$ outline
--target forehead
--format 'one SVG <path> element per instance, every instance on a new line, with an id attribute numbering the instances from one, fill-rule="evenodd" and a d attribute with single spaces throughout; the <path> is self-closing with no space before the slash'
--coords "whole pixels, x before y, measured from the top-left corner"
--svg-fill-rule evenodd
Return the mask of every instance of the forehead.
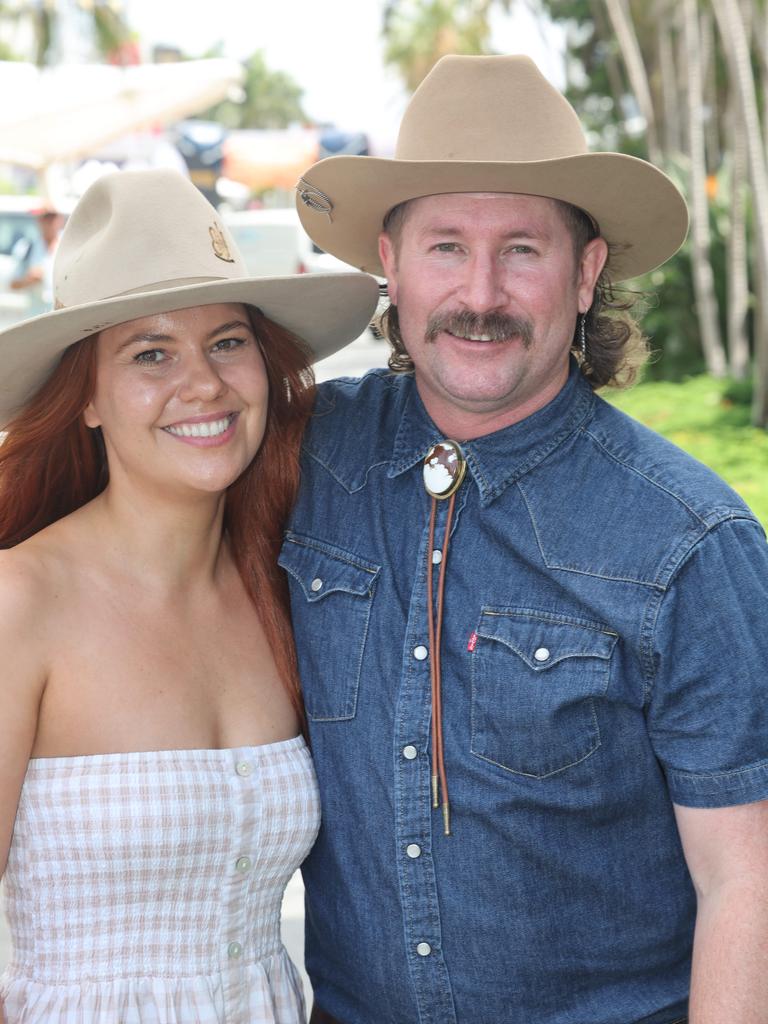
<path id="1" fill-rule="evenodd" d="M 409 201 L 406 207 L 404 223 L 417 228 L 428 228 L 434 225 L 444 226 L 453 221 L 458 224 L 496 226 L 502 230 L 513 229 L 525 222 L 527 226 L 546 228 L 558 225 L 565 227 L 558 202 L 546 197 L 516 193 L 448 193 L 421 197 Z"/>

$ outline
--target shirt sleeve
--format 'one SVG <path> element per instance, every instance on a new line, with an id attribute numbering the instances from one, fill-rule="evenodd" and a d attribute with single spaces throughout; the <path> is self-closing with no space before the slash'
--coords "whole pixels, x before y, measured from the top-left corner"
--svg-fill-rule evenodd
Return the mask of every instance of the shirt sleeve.
<path id="1" fill-rule="evenodd" d="M 683 806 L 716 807 L 747 803 L 768 798 L 768 545 L 759 524 L 749 519 L 731 519 L 717 525 L 692 547 L 659 605 L 653 632 L 654 676 L 648 709 L 648 726 L 651 743 L 665 771 L 672 800 Z"/>

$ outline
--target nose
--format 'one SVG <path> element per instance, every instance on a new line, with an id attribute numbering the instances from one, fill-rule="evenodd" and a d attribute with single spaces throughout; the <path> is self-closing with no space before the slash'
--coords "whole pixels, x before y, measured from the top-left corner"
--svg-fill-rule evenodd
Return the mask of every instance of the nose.
<path id="1" fill-rule="evenodd" d="M 220 397 L 227 390 L 227 385 L 220 375 L 217 366 L 209 359 L 205 353 L 199 352 L 184 361 L 181 368 L 181 376 L 178 389 L 178 398 L 185 402 L 199 401 L 210 402 Z"/>
<path id="2" fill-rule="evenodd" d="M 504 285 L 503 270 L 494 254 L 487 252 L 474 252 L 466 263 L 461 297 L 465 306 L 477 313 L 487 313 L 498 309 L 504 305 L 506 298 Z"/>

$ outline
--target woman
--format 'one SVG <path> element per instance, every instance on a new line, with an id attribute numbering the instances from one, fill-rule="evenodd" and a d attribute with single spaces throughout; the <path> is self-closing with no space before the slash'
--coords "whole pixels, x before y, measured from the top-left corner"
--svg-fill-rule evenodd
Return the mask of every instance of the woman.
<path id="1" fill-rule="evenodd" d="M 283 887 L 308 850 L 318 827 L 318 803 L 311 763 L 301 732 L 301 709 L 285 594 L 274 566 L 283 522 L 297 483 L 297 448 L 311 399 L 306 355 L 292 335 L 303 335 L 315 359 L 346 343 L 362 331 L 377 299 L 375 281 L 359 274 L 256 280 L 247 278 L 241 260 L 212 208 L 190 184 L 171 171 L 109 174 L 88 190 L 71 217 L 56 256 L 57 310 L 0 334 L 0 421 L 8 432 L 0 452 L 0 574 L 0 875 L 3 871 L 15 955 L 0 983 L 6 1021 L 106 1024 L 142 1022 L 299 1022 L 304 1014 L 300 981 L 279 940 L 279 915 Z"/>

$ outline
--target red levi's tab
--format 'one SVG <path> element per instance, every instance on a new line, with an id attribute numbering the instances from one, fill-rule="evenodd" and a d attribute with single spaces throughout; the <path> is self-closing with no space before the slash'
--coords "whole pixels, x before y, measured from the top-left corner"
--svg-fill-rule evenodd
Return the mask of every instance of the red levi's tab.
<path id="1" fill-rule="evenodd" d="M 477 643 L 478 637 L 476 632 L 472 632 L 467 645 L 467 651 L 473 652 L 475 648 Z"/>

